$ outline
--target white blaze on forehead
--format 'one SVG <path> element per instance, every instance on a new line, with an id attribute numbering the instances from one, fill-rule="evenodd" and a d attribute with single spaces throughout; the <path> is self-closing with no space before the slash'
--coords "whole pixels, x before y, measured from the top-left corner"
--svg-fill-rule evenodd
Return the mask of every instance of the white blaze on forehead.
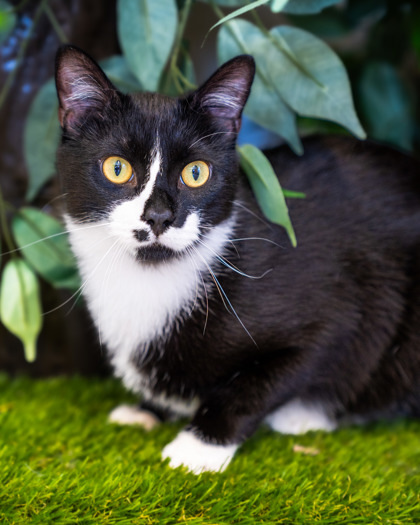
<path id="1" fill-rule="evenodd" d="M 160 149 L 160 145 L 157 137 L 156 143 L 151 155 L 152 161 L 149 170 L 149 178 L 145 186 L 139 196 L 136 200 L 138 209 L 138 212 L 140 217 L 143 215 L 146 203 L 151 196 L 156 182 L 157 177 L 161 169 L 161 163 L 162 159 Z"/>
<path id="2" fill-rule="evenodd" d="M 161 162 L 162 158 L 158 138 L 152 152 L 150 166 L 148 170 L 149 177 L 144 187 L 139 195 L 133 199 L 117 203 L 109 218 L 111 231 L 114 236 L 125 243 L 127 248 L 135 253 L 138 246 L 138 241 L 134 240 L 133 231 L 140 229 L 146 230 L 150 234 L 151 230 L 149 225 L 141 219 L 144 213 L 146 204 L 153 192 L 157 178 L 161 170 Z"/>

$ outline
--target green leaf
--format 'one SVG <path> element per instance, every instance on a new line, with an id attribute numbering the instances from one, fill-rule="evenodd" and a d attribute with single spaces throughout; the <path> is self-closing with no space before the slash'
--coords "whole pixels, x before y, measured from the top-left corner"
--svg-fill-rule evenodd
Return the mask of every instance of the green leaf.
<path id="1" fill-rule="evenodd" d="M 269 2 L 269 0 L 256 0 L 245 6 L 238 9 L 222 18 L 215 24 L 210 28 L 208 32 L 212 31 L 215 28 L 248 12 L 260 6 Z M 288 1 L 286 0 L 279 0 L 280 2 L 285 3 Z"/>
<path id="2" fill-rule="evenodd" d="M 282 191 L 285 198 L 289 198 L 304 199 L 306 198 L 306 194 L 302 192 L 292 191 L 294 190 L 289 190 L 282 188 Z"/>
<path id="3" fill-rule="evenodd" d="M 34 361 L 36 354 L 36 341 L 42 325 L 41 308 L 39 284 L 36 276 L 26 262 L 20 259 L 13 259 L 6 264 L 3 272 L 0 291 L 0 318 L 6 328 L 20 339 L 24 346 L 25 356 L 28 362 Z"/>
<path id="4" fill-rule="evenodd" d="M 16 23 L 17 18 L 15 13 L 10 3 L 4 0 L 0 0 L 0 46 L 4 42 L 9 35 Z"/>
<path id="5" fill-rule="evenodd" d="M 257 64 L 257 72 L 253 84 L 250 97 L 245 108 L 245 114 L 253 121 L 283 137 L 296 153 L 302 153 L 302 146 L 297 131 L 295 113 L 284 103 L 277 86 L 263 70 L 262 66 L 265 62 L 265 49 L 268 41 L 265 35 L 253 24 L 244 20 L 234 20 L 223 26 L 219 32 L 218 39 L 218 53 L 220 64 L 242 53 L 253 54 Z"/>
<path id="6" fill-rule="evenodd" d="M 201 2 L 208 3 L 212 3 L 225 7 L 235 7 L 249 4 L 249 0 L 200 0 Z"/>
<path id="7" fill-rule="evenodd" d="M 67 236 L 63 227 L 56 219 L 35 208 L 22 208 L 12 221 L 12 231 L 16 242 L 28 264 L 40 275 L 54 286 L 58 288 L 67 288 L 75 290 L 80 286 L 80 282 L 74 258 L 69 246 Z"/>
<path id="8" fill-rule="evenodd" d="M 122 55 L 115 55 L 101 61 L 100 65 L 111 81 L 118 89 L 124 93 L 134 92 L 143 90 L 139 81 L 133 74 L 128 66 L 127 61 Z"/>
<path id="9" fill-rule="evenodd" d="M 297 245 L 295 233 L 289 217 L 288 209 L 285 200 L 279 181 L 267 157 L 257 148 L 252 145 L 248 144 L 238 148 L 240 156 L 240 164 L 247 176 L 252 188 L 258 203 L 264 214 L 270 221 L 282 226 L 286 229 L 293 248 Z"/>
<path id="10" fill-rule="evenodd" d="M 117 0 L 117 28 L 119 40 L 125 57 L 131 70 L 146 90 L 155 91 L 158 87 L 161 75 L 168 58 L 174 42 L 176 32 L 178 15 L 175 0 Z"/>
<path id="11" fill-rule="evenodd" d="M 39 91 L 33 101 L 26 120 L 24 131 L 24 151 L 25 159 L 29 174 L 28 186 L 26 196 L 27 201 L 33 200 L 42 187 L 55 173 L 55 156 L 57 147 L 59 142 L 60 130 L 57 113 L 58 105 L 54 80 L 50 79 Z"/>
<path id="12" fill-rule="evenodd" d="M 292 14 L 315 14 L 320 12 L 325 8 L 337 3 L 342 0 L 288 0 L 284 6 L 284 0 L 272 0 L 271 7 L 272 11 L 277 13 L 277 12 L 281 11 Z"/>
<path id="13" fill-rule="evenodd" d="M 325 119 L 335 122 L 345 127 L 359 138 L 365 138 L 365 132 L 361 126 L 354 109 L 350 85 L 345 68 L 338 56 L 323 42 L 306 31 L 292 27 L 281 26 L 271 29 L 270 34 L 272 39 L 265 47 L 265 55 L 261 57 L 260 64 L 263 70 L 272 82 L 276 84 L 285 103 L 300 115 Z"/>
<path id="14" fill-rule="evenodd" d="M 411 152 L 413 145 L 414 124 L 413 117 L 415 111 L 408 92 L 394 67 L 385 62 L 375 62 L 367 65 L 363 71 L 358 86 L 359 98 L 361 110 L 369 130 L 369 135 L 379 141 L 384 141 Z"/>

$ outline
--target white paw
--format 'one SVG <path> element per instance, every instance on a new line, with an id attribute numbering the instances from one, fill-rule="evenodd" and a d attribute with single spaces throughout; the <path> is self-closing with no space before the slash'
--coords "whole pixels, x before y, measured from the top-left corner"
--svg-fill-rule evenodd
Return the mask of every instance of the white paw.
<path id="1" fill-rule="evenodd" d="M 160 423 L 159 419 L 149 411 L 143 410 L 136 406 L 124 405 L 120 405 L 110 412 L 108 419 L 109 422 L 125 425 L 141 425 L 145 430 L 150 430 Z"/>
<path id="2" fill-rule="evenodd" d="M 281 433 L 288 434 L 302 434 L 312 430 L 318 430 L 331 431 L 337 429 L 337 422 L 330 418 L 320 405 L 312 405 L 304 404 L 300 399 L 295 399 L 284 405 L 268 416 L 265 420 L 272 429 Z"/>
<path id="3" fill-rule="evenodd" d="M 227 467 L 239 445 L 215 445 L 206 443 L 202 441 L 189 431 L 181 431 L 176 438 L 163 449 L 162 454 L 163 459 L 170 458 L 169 465 L 174 468 L 184 465 L 194 474 L 198 474 L 205 471 L 210 471 L 221 472 Z"/>

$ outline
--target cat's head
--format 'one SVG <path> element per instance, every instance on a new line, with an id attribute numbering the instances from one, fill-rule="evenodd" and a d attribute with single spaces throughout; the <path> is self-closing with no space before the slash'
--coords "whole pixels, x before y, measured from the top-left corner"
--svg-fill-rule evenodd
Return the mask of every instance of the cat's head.
<path id="1" fill-rule="evenodd" d="M 73 223 L 108 221 L 110 230 L 139 260 L 155 262 L 178 256 L 199 240 L 209 229 L 223 222 L 231 214 L 238 169 L 235 147 L 243 109 L 249 94 L 255 70 L 253 58 L 245 55 L 235 58 L 224 65 L 199 89 L 182 98 L 171 98 L 151 93 L 125 95 L 117 90 L 96 63 L 83 52 L 72 46 L 65 46 L 58 51 L 56 66 L 56 80 L 59 103 L 59 118 L 63 131 L 62 142 L 58 150 L 57 165 L 66 195 L 68 215 Z"/>

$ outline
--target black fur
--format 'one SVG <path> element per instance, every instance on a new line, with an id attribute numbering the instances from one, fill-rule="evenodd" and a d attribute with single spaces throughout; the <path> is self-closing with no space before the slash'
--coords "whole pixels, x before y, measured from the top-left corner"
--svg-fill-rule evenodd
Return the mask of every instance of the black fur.
<path id="1" fill-rule="evenodd" d="M 113 90 L 102 102 L 94 101 L 94 111 L 83 111 L 84 121 L 77 129 L 63 117 L 64 135 L 58 154 L 58 165 L 67 195 L 68 212 L 74 219 L 94 221 L 106 216 L 110 204 L 138 193 L 144 185 L 144 170 L 157 132 L 165 155 L 163 169 L 154 198 L 162 191 L 174 225 L 182 225 L 190 209 L 199 206 L 207 228 L 219 224 L 233 213 L 238 216 L 234 237 L 239 240 L 226 246 L 226 259 L 250 276 L 266 276 L 254 280 L 237 274 L 218 263 L 214 267 L 218 280 L 249 334 L 224 304 L 209 275 L 205 284 L 214 291 L 209 294 L 209 316 L 198 307 L 187 320 L 180 320 L 167 341 L 150 341 L 147 360 L 139 357 L 135 364 L 145 375 L 157 374 L 151 389 L 187 399 L 198 395 L 202 402 L 189 427 L 206 442 L 239 443 L 250 435 L 267 414 L 293 398 L 321 402 L 333 418 L 344 419 L 359 416 L 368 419 L 401 415 L 420 416 L 420 169 L 414 160 L 384 147 L 347 138 L 311 138 L 304 141 L 305 155 L 299 159 L 285 147 L 266 152 L 284 188 L 304 192 L 307 198 L 288 200 L 291 218 L 297 235 L 298 247 L 293 249 L 283 229 L 264 220 L 243 174 L 239 174 L 235 143 L 242 108 L 248 95 L 254 69 L 249 58 L 238 58 L 216 74 L 202 89 L 182 99 L 171 99 L 155 94 L 123 95 Z M 98 160 L 116 154 L 129 158 L 138 176 L 135 182 L 117 188 L 102 177 Z M 199 158 L 213 164 L 212 183 L 190 193 L 178 183 L 182 167 Z M 234 116 L 216 107 L 209 93 L 231 89 L 232 78 L 242 82 L 240 107 Z M 175 253 L 157 249 L 139 250 L 139 264 L 162 264 Z M 58 87 L 64 54 L 79 54 L 74 48 L 67 48 L 59 56 Z M 230 80 L 225 89 L 226 74 Z"/>

